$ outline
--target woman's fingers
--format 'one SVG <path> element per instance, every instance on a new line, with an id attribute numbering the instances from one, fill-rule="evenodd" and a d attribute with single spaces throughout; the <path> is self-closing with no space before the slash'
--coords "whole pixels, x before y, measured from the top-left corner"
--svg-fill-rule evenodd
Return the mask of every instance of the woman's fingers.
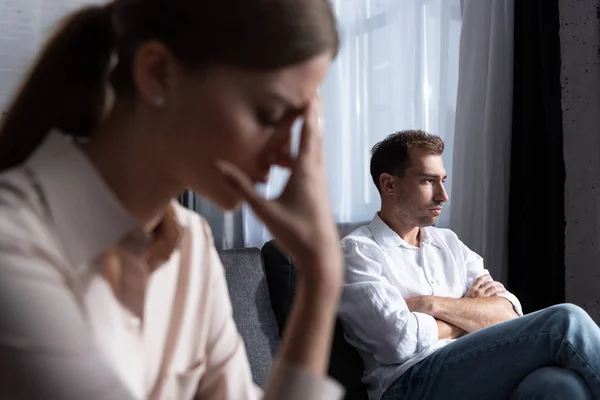
<path id="1" fill-rule="evenodd" d="M 298 158 L 299 160 L 303 160 L 307 159 L 312 160 L 320 153 L 321 141 L 321 135 L 319 125 L 320 105 L 320 101 L 316 96 L 308 105 L 304 115 L 304 120 L 301 135 Z"/>

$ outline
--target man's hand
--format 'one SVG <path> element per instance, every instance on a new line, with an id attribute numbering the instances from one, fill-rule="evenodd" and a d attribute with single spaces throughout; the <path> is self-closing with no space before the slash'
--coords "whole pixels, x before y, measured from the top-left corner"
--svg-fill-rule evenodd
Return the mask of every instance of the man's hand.
<path id="1" fill-rule="evenodd" d="M 504 286 L 499 282 L 493 280 L 490 275 L 485 274 L 475 280 L 475 281 L 464 297 L 467 298 L 479 298 L 496 296 L 496 295 L 507 292 Z"/>

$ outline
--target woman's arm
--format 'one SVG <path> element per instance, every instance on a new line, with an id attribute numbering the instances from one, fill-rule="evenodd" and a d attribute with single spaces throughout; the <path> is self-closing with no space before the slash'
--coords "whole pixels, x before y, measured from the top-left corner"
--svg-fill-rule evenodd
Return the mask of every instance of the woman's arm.
<path id="1" fill-rule="evenodd" d="M 300 274 L 298 278 L 295 299 L 285 331 L 281 348 L 282 357 L 291 364 L 302 366 L 308 371 L 316 375 L 324 375 L 327 371 L 331 346 L 331 339 L 334 329 L 341 286 L 336 283 L 314 277 L 307 277 Z M 298 266 L 298 270 L 302 270 L 302 266 Z M 328 268 L 323 264 L 322 269 Z"/>
<path id="2" fill-rule="evenodd" d="M 326 368 L 329 355 L 329 340 L 325 338 L 331 316 L 335 314 L 335 310 L 324 310 L 319 300 L 326 296 L 306 291 L 308 299 L 298 301 L 293 334 L 287 334 L 280 351 L 275 359 L 263 393 L 254 386 L 245 347 L 234 321 L 223 267 L 220 259 L 211 242 L 205 245 L 211 253 L 210 262 L 204 268 L 207 274 L 202 278 L 210 281 L 210 295 L 209 312 L 204 323 L 209 329 L 205 354 L 203 358 L 204 372 L 198 386 L 196 399 L 243 399 L 254 400 L 259 398 L 277 400 L 303 400 L 307 399 L 322 400 L 339 399 L 343 393 L 339 385 L 331 380 L 324 377 L 325 372 L 319 368 Z M 208 226 L 204 223 L 206 231 L 210 234 Z"/>
<path id="3" fill-rule="evenodd" d="M 282 250 L 294 257 L 298 271 L 298 285 L 295 300 L 282 342 L 279 363 L 300 368 L 304 373 L 314 376 L 326 376 L 334 327 L 343 279 L 343 264 L 339 236 L 330 209 L 325 176 L 321 134 L 318 125 L 320 106 L 318 99 L 314 99 L 307 108 L 304 117 L 304 123 L 298 156 L 294 158 L 291 154 L 281 155 L 280 165 L 291 168 L 291 176 L 279 199 L 267 200 L 257 194 L 251 181 L 244 172 L 229 163 L 221 162 L 217 165 L 233 190 L 242 195 L 273 234 Z M 286 379 L 274 371 L 272 385 L 268 386 L 265 397 L 280 398 L 286 392 L 281 385 Z M 290 130 L 295 118 L 291 118 L 281 129 Z M 289 137 L 289 132 L 280 134 L 282 138 Z"/>

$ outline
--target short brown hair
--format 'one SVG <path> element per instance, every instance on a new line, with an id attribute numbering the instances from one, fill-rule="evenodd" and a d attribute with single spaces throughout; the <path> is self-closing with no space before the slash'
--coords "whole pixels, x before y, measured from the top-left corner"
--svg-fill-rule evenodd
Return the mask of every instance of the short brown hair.
<path id="1" fill-rule="evenodd" d="M 373 180 L 379 192 L 381 192 L 379 181 L 379 177 L 384 173 L 388 173 L 397 176 L 402 177 L 409 166 L 410 158 L 410 149 L 415 148 L 423 149 L 430 154 L 441 155 L 444 149 L 444 142 L 439 136 L 427 133 L 421 130 L 404 130 L 391 134 L 372 148 L 371 153 L 370 171 Z"/>

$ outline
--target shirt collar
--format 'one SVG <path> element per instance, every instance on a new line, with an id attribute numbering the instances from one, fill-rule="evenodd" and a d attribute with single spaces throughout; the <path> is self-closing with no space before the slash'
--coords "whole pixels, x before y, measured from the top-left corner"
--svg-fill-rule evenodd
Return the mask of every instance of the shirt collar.
<path id="1" fill-rule="evenodd" d="M 441 248 L 440 244 L 437 243 L 433 234 L 433 231 L 431 227 L 422 227 L 421 230 L 421 242 L 424 244 L 430 244 L 436 247 Z"/>
<path id="2" fill-rule="evenodd" d="M 372 234 L 375 241 L 382 249 L 386 250 L 393 248 L 402 247 L 411 249 L 415 249 L 416 247 L 406 242 L 381 219 L 378 213 L 376 213 L 369 226 Z M 432 244 L 438 247 L 430 230 L 427 226 L 421 229 L 421 240 L 422 244 Z"/>
<path id="3" fill-rule="evenodd" d="M 119 241 L 127 234 L 140 225 L 136 219 L 128 212 L 102 178 L 91 162 L 72 141 L 74 139 L 53 131 L 24 165 L 34 174 L 41 189 L 52 219 L 68 260 L 73 267 L 79 267 L 90 262 L 109 246 Z"/>

